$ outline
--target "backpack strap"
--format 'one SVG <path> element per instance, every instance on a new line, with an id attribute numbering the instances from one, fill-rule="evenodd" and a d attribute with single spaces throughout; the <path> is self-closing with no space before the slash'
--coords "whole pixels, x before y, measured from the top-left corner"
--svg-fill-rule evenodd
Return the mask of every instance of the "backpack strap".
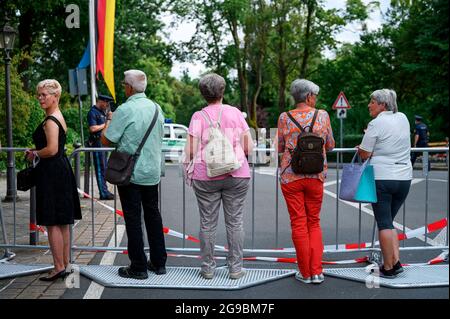
<path id="1" fill-rule="evenodd" d="M 305 131 L 303 127 L 297 122 L 290 112 L 286 112 L 289 117 L 294 124 L 299 128 L 300 128 L 301 132 L 304 132 Z"/>
<path id="2" fill-rule="evenodd" d="M 287 114 L 291 120 L 296 126 L 300 128 L 301 132 L 305 132 L 305 128 L 302 127 L 295 119 L 290 112 L 287 112 Z M 313 127 L 315 123 L 318 114 L 318 110 L 316 109 L 314 113 L 313 118 L 310 125 L 306 126 L 309 127 L 309 132 L 313 132 Z"/>
<path id="3" fill-rule="evenodd" d="M 209 125 L 211 127 L 215 127 L 208 113 L 203 110 L 201 110 L 201 113 L 202 115 L 205 119 Z M 220 124 L 223 108 L 223 106 L 220 107 L 219 116 L 217 122 L 217 127 L 218 127 L 222 126 Z"/>
<path id="4" fill-rule="evenodd" d="M 314 113 L 313 118 L 310 125 L 309 126 L 309 132 L 313 132 L 313 128 L 318 114 L 318 110 L 316 109 Z"/>

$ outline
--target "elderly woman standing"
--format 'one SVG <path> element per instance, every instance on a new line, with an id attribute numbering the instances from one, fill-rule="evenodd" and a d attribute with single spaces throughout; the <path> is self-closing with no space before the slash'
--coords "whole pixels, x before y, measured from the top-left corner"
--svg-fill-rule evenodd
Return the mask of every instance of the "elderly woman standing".
<path id="1" fill-rule="evenodd" d="M 302 282 L 319 284 L 325 280 L 322 271 L 322 260 L 323 250 L 322 233 L 320 225 L 320 214 L 323 196 L 323 185 L 327 171 L 326 152 L 334 149 L 335 143 L 328 113 L 324 110 L 318 110 L 316 114 L 315 108 L 319 87 L 312 82 L 304 79 L 296 79 L 291 86 L 291 92 L 296 104 L 296 109 L 281 114 L 278 121 L 278 153 L 282 155 L 281 164 L 281 174 L 280 179 L 282 192 L 286 201 L 291 222 L 292 238 L 296 252 L 299 271 L 294 278 Z M 291 118 L 292 117 L 304 128 L 311 125 L 315 116 L 315 120 L 312 131 L 323 138 L 323 156 L 324 162 L 323 171 L 316 174 L 297 174 L 293 171 L 291 163 L 294 150 L 301 130 Z"/>
<path id="2" fill-rule="evenodd" d="M 70 242 L 70 225 L 74 223 L 74 219 L 81 219 L 81 211 L 75 178 L 70 163 L 65 154 L 65 148 L 67 126 L 59 107 L 59 101 L 61 94 L 61 86 L 56 80 L 48 79 L 37 84 L 38 100 L 46 115 L 45 119 L 35 130 L 32 137 L 36 148 L 25 152 L 28 160 L 38 159 L 39 163 L 36 167 L 36 210 L 37 224 L 47 226 L 49 243 L 51 249 L 54 265 L 54 269 L 45 277 L 39 279 L 43 281 L 52 281 L 66 276 L 66 268 L 69 264 Z"/>
<path id="3" fill-rule="evenodd" d="M 229 253 L 227 260 L 229 271 L 229 278 L 238 279 L 246 274 L 242 267 L 243 261 L 243 244 L 244 240 L 243 217 L 244 203 L 249 186 L 250 173 L 246 155 L 253 149 L 253 143 L 248 126 L 240 110 L 234 107 L 222 104 L 225 87 L 225 81 L 221 76 L 212 73 L 204 76 L 199 83 L 199 88 L 208 105 L 193 115 L 190 122 L 188 143 L 185 150 L 188 159 L 194 159 L 193 186 L 198 202 L 200 217 L 200 239 L 202 262 L 200 275 L 206 279 L 213 279 L 216 264 L 214 258 L 214 252 L 216 237 L 216 231 L 221 202 L 223 205 Z M 204 151 L 209 139 L 209 122 L 218 123 L 221 130 L 232 144 L 237 160 L 241 163 L 240 168 L 223 175 L 212 178 L 208 177 Z"/>
<path id="4" fill-rule="evenodd" d="M 393 221 L 399 209 L 403 204 L 409 192 L 412 178 L 412 167 L 410 159 L 411 144 L 410 139 L 410 126 L 406 116 L 397 109 L 396 95 L 395 91 L 387 89 L 373 91 L 368 107 L 370 115 L 373 119 L 369 124 L 362 141 L 358 148 L 358 152 L 363 159 L 371 158 L 370 162 L 374 168 L 377 196 L 378 202 L 372 205 L 379 232 L 380 245 L 383 256 L 383 264 L 380 268 L 380 276 L 387 278 L 394 278 L 403 271 L 399 258 L 399 244 L 396 230 L 393 225 Z"/>

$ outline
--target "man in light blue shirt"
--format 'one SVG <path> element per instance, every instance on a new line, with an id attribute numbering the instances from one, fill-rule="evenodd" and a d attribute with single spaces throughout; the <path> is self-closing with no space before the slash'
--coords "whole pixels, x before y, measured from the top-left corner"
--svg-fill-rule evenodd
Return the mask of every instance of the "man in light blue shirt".
<path id="1" fill-rule="evenodd" d="M 147 98 L 144 92 L 147 85 L 146 74 L 138 70 L 129 70 L 124 72 L 125 77 L 123 82 L 125 94 L 128 98 L 126 102 L 118 107 L 114 114 L 110 112 L 107 117 L 106 124 L 101 137 L 102 144 L 107 146 L 115 142 L 118 151 L 134 154 L 148 129 L 156 111 L 159 113 L 157 121 L 143 147 L 135 165 L 130 184 L 126 186 L 118 186 L 119 193 L 125 220 L 128 243 L 128 255 L 132 265 L 119 268 L 119 276 L 127 278 L 142 279 L 148 278 L 147 269 L 159 275 L 166 273 L 165 265 L 167 257 L 164 238 L 162 219 L 158 207 L 158 185 L 160 181 L 161 169 L 161 153 L 164 119 L 163 113 L 159 105 Z M 150 262 L 146 260 L 141 223 L 141 204 L 144 211 L 144 218 L 150 249 Z"/>

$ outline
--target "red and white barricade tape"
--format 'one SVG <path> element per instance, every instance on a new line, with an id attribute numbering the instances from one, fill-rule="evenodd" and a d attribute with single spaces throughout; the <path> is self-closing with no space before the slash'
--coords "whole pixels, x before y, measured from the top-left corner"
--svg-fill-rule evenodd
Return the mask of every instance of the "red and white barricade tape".
<path id="1" fill-rule="evenodd" d="M 243 260 L 246 261 L 265 261 L 269 262 L 288 263 L 297 263 L 296 258 L 286 258 L 268 257 L 264 257 L 255 256 L 251 257 L 244 257 Z M 349 264 L 364 263 L 368 261 L 368 256 L 351 260 L 333 261 L 322 261 L 322 264 L 327 265 L 334 265 Z M 174 257 L 181 257 L 188 258 L 201 259 L 201 256 L 197 255 L 170 254 L 167 256 Z M 221 260 L 226 260 L 227 257 L 221 256 L 215 256 L 214 259 Z"/>
<path id="2" fill-rule="evenodd" d="M 48 234 L 46 230 L 41 226 L 39 226 L 35 224 L 30 223 L 29 228 L 30 231 L 38 231 L 42 233 L 46 236 L 48 236 Z"/>
<path id="3" fill-rule="evenodd" d="M 398 234 L 398 240 L 400 241 L 408 239 L 415 238 L 425 235 L 425 226 L 409 231 L 405 233 Z M 368 248 L 372 247 L 372 243 L 353 243 L 351 244 L 341 244 L 337 246 L 337 250 L 351 250 L 363 248 Z M 448 223 L 446 218 L 442 219 L 427 225 L 427 233 L 431 233 L 442 229 L 446 227 Z M 336 250 L 336 245 L 326 245 L 323 250 Z M 379 241 L 375 241 L 374 246 L 379 245 Z"/>
<path id="4" fill-rule="evenodd" d="M 425 235 L 425 228 L 428 234 L 444 228 L 448 225 L 447 217 L 425 226 L 412 230 L 411 230 L 404 234 L 399 234 L 398 238 L 400 241 L 412 238 L 416 238 Z M 167 227 L 163 227 L 163 232 L 168 235 L 197 243 L 201 242 L 196 237 L 189 235 L 185 235 L 179 232 L 173 230 Z M 372 247 L 372 243 L 352 243 L 350 244 L 341 244 L 337 245 L 337 250 L 353 250 Z M 251 252 L 265 253 L 278 252 L 295 253 L 295 248 L 289 248 L 261 249 L 252 249 Z M 123 213 L 122 211 L 111 207 L 103 203 L 97 199 L 93 198 L 94 201 L 111 211 L 114 212 L 123 217 Z M 325 245 L 323 250 L 336 250 L 336 245 Z M 225 246 L 215 245 L 215 248 L 220 251 L 225 251 L 229 250 Z M 86 198 L 91 198 L 91 196 L 80 189 L 77 191 Z M 375 246 L 379 245 L 379 240 L 373 244 Z M 248 251 L 246 248 L 244 251 Z"/>
<path id="5" fill-rule="evenodd" d="M 445 262 L 449 261 L 448 260 L 448 251 L 444 251 L 438 256 L 432 259 L 426 263 L 424 263 L 402 264 L 402 266 L 420 266 L 433 265 Z"/>
<path id="6" fill-rule="evenodd" d="M 81 189 L 77 188 L 78 192 L 86 198 L 93 199 L 93 201 L 106 208 L 112 212 L 114 212 L 120 216 L 122 217 L 124 216 L 122 211 L 117 209 L 115 211 L 114 208 L 107 205 L 103 203 L 99 200 L 94 197 L 94 198 L 90 195 L 84 192 Z"/>
<path id="7" fill-rule="evenodd" d="M 188 240 L 194 242 L 199 243 L 200 241 L 200 240 L 192 236 L 188 235 L 183 235 L 183 234 L 170 229 L 171 228 L 163 227 L 163 233 L 179 238 Z"/>

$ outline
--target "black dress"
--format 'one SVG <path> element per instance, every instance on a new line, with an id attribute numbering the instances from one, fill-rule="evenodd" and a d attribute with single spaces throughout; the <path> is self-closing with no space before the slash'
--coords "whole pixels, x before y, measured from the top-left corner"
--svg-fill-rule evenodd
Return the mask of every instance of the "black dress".
<path id="1" fill-rule="evenodd" d="M 41 158 L 36 168 L 36 210 L 37 224 L 47 226 L 74 224 L 74 219 L 81 219 L 81 212 L 80 203 L 75 178 L 69 161 L 65 154 L 64 148 L 66 140 L 66 134 L 60 122 L 54 116 L 48 116 L 44 120 L 35 130 L 32 136 L 37 151 L 47 146 L 47 141 L 43 126 L 47 120 L 52 120 L 59 126 L 58 150 L 57 154 L 49 158 Z"/>

